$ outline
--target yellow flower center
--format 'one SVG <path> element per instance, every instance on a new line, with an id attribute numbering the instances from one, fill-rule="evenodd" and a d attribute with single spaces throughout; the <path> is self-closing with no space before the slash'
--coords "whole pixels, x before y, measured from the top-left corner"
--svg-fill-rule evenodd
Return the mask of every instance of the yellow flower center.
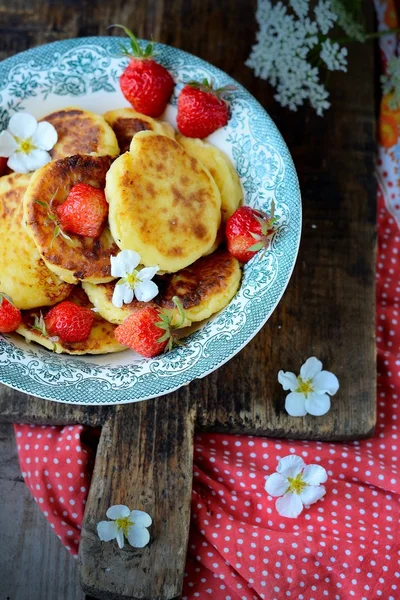
<path id="1" fill-rule="evenodd" d="M 127 537 L 129 528 L 133 526 L 134 522 L 130 520 L 129 515 L 128 517 L 120 518 L 115 520 L 115 522 L 118 528 L 122 530 L 125 536 L 126 537 Z"/>
<path id="2" fill-rule="evenodd" d="M 289 485 L 287 492 L 292 492 L 298 494 L 299 494 L 304 490 L 307 485 L 303 480 L 302 478 L 302 474 L 300 473 L 294 478 L 292 478 L 288 477 Z"/>
<path id="3" fill-rule="evenodd" d="M 138 273 L 140 273 L 136 270 L 134 270 L 134 271 L 128 274 L 127 275 L 125 279 L 126 283 L 133 289 L 139 280 Z"/>
<path id="4" fill-rule="evenodd" d="M 18 151 L 28 154 L 37 147 L 33 144 L 31 138 L 23 140 L 24 139 L 16 138 L 19 145 Z"/>
<path id="5" fill-rule="evenodd" d="M 306 396 L 314 391 L 314 389 L 312 385 L 312 379 L 304 380 L 299 376 L 297 378 L 299 384 L 297 389 L 296 390 L 297 393 L 301 393 L 305 395 Z"/>

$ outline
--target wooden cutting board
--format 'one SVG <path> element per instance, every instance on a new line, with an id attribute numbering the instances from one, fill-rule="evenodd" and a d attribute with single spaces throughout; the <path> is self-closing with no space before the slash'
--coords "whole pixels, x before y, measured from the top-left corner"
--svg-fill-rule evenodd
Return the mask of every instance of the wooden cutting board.
<path id="1" fill-rule="evenodd" d="M 117 407 L 83 407 L 59 404 L 34 398 L 0 386 L 0 421 L 64 425 L 77 423 L 103 427 L 87 506 L 80 549 L 82 585 L 93 598 L 165 600 L 180 597 L 189 527 L 194 427 L 204 431 L 220 431 L 280 437 L 332 440 L 349 440 L 373 435 L 376 414 L 375 307 L 375 205 L 376 185 L 374 177 L 375 140 L 374 47 L 357 45 L 350 50 L 349 73 L 331 76 L 332 108 L 322 120 L 306 108 L 294 114 L 279 108 L 273 100 L 273 91 L 244 65 L 255 37 L 255 2 L 197 0 L 187 1 L 140 0 L 131 5 L 121 0 L 105 6 L 98 1 L 76 3 L 72 0 L 56 6 L 51 0 L 20 0 L 17 6 L 8 6 L 0 16 L 3 34 L 0 44 L 1 58 L 39 44 L 75 36 L 104 35 L 109 24 L 119 22 L 134 28 L 140 37 L 151 37 L 199 56 L 226 71 L 246 87 L 270 112 L 287 142 L 298 171 L 303 199 L 303 236 L 296 268 L 282 301 L 264 328 L 242 352 L 213 374 L 163 398 Z M 338 376 L 341 386 L 328 415 L 320 418 L 291 418 L 284 411 L 284 394 L 276 379 L 279 369 L 298 371 L 305 358 L 314 355 L 323 360 L 324 366 Z M 142 550 L 125 549 L 121 552 L 112 544 L 101 544 L 95 530 L 110 505 L 121 503 L 148 511 L 153 517 L 150 545 Z"/>

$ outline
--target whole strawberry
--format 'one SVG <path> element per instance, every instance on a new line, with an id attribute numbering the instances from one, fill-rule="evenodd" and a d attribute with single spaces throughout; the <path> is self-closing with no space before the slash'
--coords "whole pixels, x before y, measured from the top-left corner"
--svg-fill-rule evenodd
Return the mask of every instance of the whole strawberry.
<path id="1" fill-rule="evenodd" d="M 175 330 L 182 326 L 185 316 L 182 305 L 178 298 L 174 296 L 173 300 L 179 311 L 180 317 L 179 322 L 174 325 L 171 324 L 171 315 L 153 306 L 146 306 L 135 311 L 120 325 L 115 330 L 115 337 L 119 343 L 128 347 L 147 358 L 151 358 L 161 353 L 166 350 L 171 350 L 175 344 L 179 343 L 175 335 Z"/>
<path id="2" fill-rule="evenodd" d="M 227 246 L 230 253 L 241 262 L 246 263 L 261 249 L 267 249 L 269 245 L 269 236 L 273 230 L 273 226 L 276 221 L 274 214 L 274 203 L 272 203 L 271 215 L 269 216 L 265 213 L 247 206 L 239 207 L 227 221 L 225 233 L 226 232 Z"/>
<path id="3" fill-rule="evenodd" d="M 46 331 L 48 335 L 60 338 L 64 342 L 70 343 L 83 342 L 89 337 L 94 319 L 93 311 L 88 308 L 80 306 L 68 300 L 62 302 L 51 308 L 44 319 Z"/>
<path id="4" fill-rule="evenodd" d="M 201 83 L 195 82 L 191 82 L 184 86 L 178 98 L 177 111 L 177 125 L 180 133 L 187 137 L 196 138 L 205 138 L 218 129 L 226 125 L 229 119 L 229 110 L 228 106 L 221 96 L 224 92 L 234 88 L 231 86 L 226 86 L 215 91 L 206 79 Z"/>
<path id="5" fill-rule="evenodd" d="M 149 43 L 146 48 L 142 50 L 136 38 L 130 30 L 120 24 L 115 26 L 121 27 L 131 40 L 131 49 L 129 51 L 124 48 L 123 53 L 131 59 L 128 65 L 120 77 L 120 87 L 123 94 L 136 111 L 151 117 L 158 117 L 163 113 L 166 107 L 174 86 L 173 78 L 165 68 L 154 60 L 153 44 Z"/>
<path id="6" fill-rule="evenodd" d="M 56 210 L 62 230 L 73 234 L 95 238 L 100 236 L 104 228 L 107 219 L 108 211 L 108 204 L 105 197 L 104 191 L 84 183 L 79 183 L 73 186 L 64 203 L 58 206 Z"/>
<path id="7" fill-rule="evenodd" d="M 0 333 L 7 333 L 15 331 L 21 323 L 22 318 L 21 315 L 21 311 L 16 307 L 15 307 L 10 298 L 3 293 L 0 292 Z"/>

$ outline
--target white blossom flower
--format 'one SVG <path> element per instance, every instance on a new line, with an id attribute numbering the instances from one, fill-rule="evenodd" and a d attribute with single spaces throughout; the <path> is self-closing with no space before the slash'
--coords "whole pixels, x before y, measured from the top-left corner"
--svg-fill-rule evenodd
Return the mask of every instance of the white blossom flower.
<path id="1" fill-rule="evenodd" d="M 295 373 L 289 372 L 279 371 L 278 376 L 278 380 L 284 390 L 290 390 L 285 402 L 285 408 L 289 415 L 294 416 L 304 416 L 308 414 L 319 416 L 326 414 L 329 410 L 331 404 L 329 395 L 333 396 L 339 390 L 339 382 L 337 378 L 333 373 L 322 370 L 322 363 L 315 357 L 310 357 L 302 366 L 300 370 L 300 375 L 296 377 Z"/>
<path id="2" fill-rule="evenodd" d="M 268 477 L 265 485 L 265 489 L 270 496 L 278 497 L 275 504 L 278 513 L 282 516 L 290 518 L 296 518 L 302 511 L 304 506 L 308 506 L 316 502 L 324 496 L 326 492 L 325 487 L 319 484 L 326 482 L 327 478 L 327 474 L 325 469 L 319 465 L 314 464 L 306 466 L 302 458 L 295 455 L 289 455 L 280 460 L 277 467 L 277 472 Z"/>
<path id="3" fill-rule="evenodd" d="M 125 304 L 130 304 L 135 296 L 139 301 L 148 302 L 154 298 L 158 293 L 158 286 L 151 280 L 159 270 L 158 266 L 142 268 L 140 271 L 135 268 L 139 265 L 141 258 L 137 252 L 130 250 L 123 250 L 115 257 L 111 257 L 111 276 L 121 278 L 115 286 L 112 299 L 113 306 L 120 308 Z"/>
<path id="4" fill-rule="evenodd" d="M 107 542 L 116 539 L 120 548 L 124 548 L 124 538 L 126 538 L 131 546 L 138 548 L 142 548 L 147 545 L 150 539 L 150 535 L 147 529 L 152 523 L 151 517 L 146 512 L 139 510 L 130 510 L 126 505 L 114 505 L 107 510 L 106 515 L 112 521 L 102 521 L 97 524 L 97 530 L 100 540 Z"/>
<path id="5" fill-rule="evenodd" d="M 310 0 L 288 0 L 294 14 L 288 13 L 288 8 L 280 1 L 273 4 L 270 0 L 259 0 L 256 16 L 259 26 L 256 43 L 253 47 L 246 64 L 254 70 L 256 76 L 266 80 L 276 89 L 275 99 L 283 106 L 296 111 L 307 99 L 320 117 L 330 105 L 328 92 L 320 79 L 320 73 L 317 65 L 319 61 L 323 41 L 337 18 L 331 7 L 331 0 L 320 0 L 314 12 L 315 20 L 310 19 Z M 324 50 L 329 62 L 328 68 L 344 70 L 346 52 L 338 46 L 333 56 L 327 54 L 330 47 Z"/>
<path id="6" fill-rule="evenodd" d="M 331 10 L 331 0 L 319 0 L 318 4 L 314 7 L 314 12 L 316 19 L 319 28 L 323 34 L 327 34 L 334 24 L 337 19 L 337 15 Z"/>
<path id="7" fill-rule="evenodd" d="M 348 53 L 347 48 L 343 47 L 341 48 L 337 42 L 332 42 L 329 38 L 322 43 L 320 57 L 325 63 L 328 69 L 332 71 L 339 70 L 346 72 L 347 70 L 347 55 Z"/>
<path id="8" fill-rule="evenodd" d="M 9 122 L 8 128 L 0 133 L 0 156 L 8 158 L 7 164 L 9 168 L 18 173 L 27 173 L 36 170 L 51 161 L 51 157 L 48 151 L 52 149 L 56 143 L 58 138 L 57 132 L 53 125 L 47 122 L 42 122 L 38 123 L 34 117 L 27 113 L 16 113 L 11 118 Z"/>

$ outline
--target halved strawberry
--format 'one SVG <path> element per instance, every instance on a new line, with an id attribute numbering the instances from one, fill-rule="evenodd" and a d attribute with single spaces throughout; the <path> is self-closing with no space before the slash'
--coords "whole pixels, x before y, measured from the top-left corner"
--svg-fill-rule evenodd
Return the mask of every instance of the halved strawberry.
<path id="1" fill-rule="evenodd" d="M 73 186 L 64 203 L 58 206 L 56 210 L 62 230 L 73 234 L 95 238 L 100 236 L 104 228 L 107 219 L 108 211 L 108 204 L 105 197 L 104 191 L 85 183 L 79 183 Z"/>
<path id="2" fill-rule="evenodd" d="M 230 253 L 240 261 L 244 263 L 248 262 L 259 250 L 268 248 L 270 241 L 269 236 L 273 230 L 273 226 L 276 221 L 274 214 L 275 211 L 273 202 L 270 216 L 263 212 L 252 208 L 248 206 L 239 207 L 228 220 L 226 226 L 226 236 L 228 249 Z"/>
<path id="3" fill-rule="evenodd" d="M 13 304 L 11 299 L 4 293 L 0 292 L 0 333 L 7 333 L 15 331 L 19 326 L 22 319 L 21 315 L 21 311 Z"/>

